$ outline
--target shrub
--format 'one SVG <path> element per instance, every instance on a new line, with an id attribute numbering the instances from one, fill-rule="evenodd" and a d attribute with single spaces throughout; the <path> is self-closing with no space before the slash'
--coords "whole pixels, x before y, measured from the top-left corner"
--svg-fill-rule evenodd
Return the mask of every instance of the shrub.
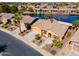
<path id="1" fill-rule="evenodd" d="M 40 34 L 36 34 L 35 37 L 36 40 L 40 40 L 41 38 Z"/>
<path id="2" fill-rule="evenodd" d="M 55 39 L 57 40 L 53 40 L 53 45 L 59 48 L 61 48 L 63 44 L 61 40 L 59 39 Z"/>

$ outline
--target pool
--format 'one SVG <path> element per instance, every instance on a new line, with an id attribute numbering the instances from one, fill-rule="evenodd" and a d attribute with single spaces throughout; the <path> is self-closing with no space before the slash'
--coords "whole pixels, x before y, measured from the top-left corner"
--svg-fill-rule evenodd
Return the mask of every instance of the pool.
<path id="1" fill-rule="evenodd" d="M 79 19 L 79 16 L 49 16 L 49 18 L 53 18 L 59 21 L 61 21 L 71 23 L 74 21 Z M 31 15 L 33 17 L 38 17 L 40 19 L 44 19 L 45 18 L 43 14 L 25 14 L 27 13 L 23 14 L 24 15 Z"/>

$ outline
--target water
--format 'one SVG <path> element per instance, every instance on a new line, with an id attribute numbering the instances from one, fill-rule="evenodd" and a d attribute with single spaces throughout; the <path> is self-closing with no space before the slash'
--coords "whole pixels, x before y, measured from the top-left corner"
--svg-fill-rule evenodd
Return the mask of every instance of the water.
<path id="1" fill-rule="evenodd" d="M 79 16 L 68 16 L 68 17 L 61 20 L 62 21 L 72 23 L 74 21 L 79 19 Z"/>
<path id="2" fill-rule="evenodd" d="M 49 18 L 53 18 L 59 21 L 61 21 L 71 23 L 74 21 L 79 19 L 79 16 L 49 16 Z M 32 14 L 28 14 L 31 15 L 33 17 L 38 17 L 40 19 L 45 19 L 44 15 L 38 14 L 33 14 L 35 15 Z M 27 14 L 22 14 L 25 15 L 29 15 Z"/>

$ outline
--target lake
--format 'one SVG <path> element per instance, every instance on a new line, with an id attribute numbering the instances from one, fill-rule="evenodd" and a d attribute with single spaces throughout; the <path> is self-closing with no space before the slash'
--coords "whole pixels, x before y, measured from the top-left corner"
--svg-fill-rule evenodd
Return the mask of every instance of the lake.
<path id="1" fill-rule="evenodd" d="M 53 18 L 59 21 L 61 21 L 71 23 L 74 21 L 79 19 L 79 16 L 56 16 L 52 15 L 54 16 L 49 16 L 49 18 Z M 40 19 L 45 19 L 44 15 L 42 14 L 33 14 L 35 15 L 31 14 L 25 14 L 27 13 L 23 14 L 24 15 L 31 15 L 33 17 L 38 17 Z"/>

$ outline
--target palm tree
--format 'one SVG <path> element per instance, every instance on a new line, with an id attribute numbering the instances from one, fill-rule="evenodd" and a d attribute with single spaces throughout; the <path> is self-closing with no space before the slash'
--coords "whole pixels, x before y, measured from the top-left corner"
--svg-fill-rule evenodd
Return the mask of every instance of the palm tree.
<path id="1" fill-rule="evenodd" d="M 20 31 L 21 33 L 21 25 L 20 24 L 23 17 L 21 12 L 16 12 L 14 16 L 14 19 L 17 23 Z"/>

